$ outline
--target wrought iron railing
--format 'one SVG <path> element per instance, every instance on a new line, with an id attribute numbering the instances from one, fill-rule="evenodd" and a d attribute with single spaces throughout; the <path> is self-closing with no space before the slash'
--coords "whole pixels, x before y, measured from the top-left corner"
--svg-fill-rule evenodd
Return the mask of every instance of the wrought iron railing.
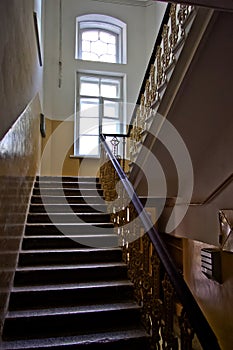
<path id="1" fill-rule="evenodd" d="M 129 155 L 131 162 L 134 162 L 137 157 L 143 136 L 146 135 L 145 131 L 149 130 L 155 114 L 158 109 L 167 86 L 175 67 L 189 32 L 196 13 L 195 7 L 190 5 L 178 4 L 168 4 L 156 42 L 145 75 L 131 121 L 132 127 L 130 133 L 130 155 Z"/>
<path id="2" fill-rule="evenodd" d="M 124 135 L 115 135 L 111 134 L 105 135 L 110 143 L 110 137 L 116 145 L 117 155 L 122 158 L 124 170 L 126 165 L 125 158 L 130 160 L 129 164 L 133 165 L 138 155 L 143 137 L 149 129 L 152 122 L 157 111 L 173 71 L 174 70 L 183 46 L 188 35 L 193 20 L 194 20 L 196 11 L 194 6 L 179 4 L 171 4 L 169 3 L 165 12 L 152 54 L 148 64 L 131 120 L 128 126 L 128 132 Z M 122 145 L 118 145 L 119 137 L 125 136 Z M 127 158 L 125 156 L 127 152 Z"/>
<path id="3" fill-rule="evenodd" d="M 220 349 L 216 337 L 191 293 L 181 274 L 177 269 L 170 256 L 164 243 L 128 179 L 115 155 L 111 151 L 103 135 L 101 135 L 102 149 L 102 164 L 100 170 L 100 177 L 111 218 L 119 237 L 119 245 L 122 246 L 124 259 L 128 267 L 129 275 L 134 285 L 137 301 L 142 307 L 142 319 L 147 331 L 151 336 L 151 349 L 184 350 L 194 349 L 192 344 L 195 333 L 203 350 L 215 350 Z"/>

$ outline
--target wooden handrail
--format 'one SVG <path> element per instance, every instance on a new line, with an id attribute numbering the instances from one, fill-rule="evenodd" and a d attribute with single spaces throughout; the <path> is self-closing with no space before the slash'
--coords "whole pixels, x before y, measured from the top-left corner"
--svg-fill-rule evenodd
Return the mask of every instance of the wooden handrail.
<path id="1" fill-rule="evenodd" d="M 155 228 L 150 218 L 134 190 L 132 185 L 125 174 L 116 158 L 112 153 L 103 135 L 100 135 L 100 139 L 107 154 L 112 163 L 113 166 L 128 195 L 138 214 L 146 233 L 147 233 L 169 277 L 177 295 L 181 302 L 192 326 L 204 350 L 221 350 L 216 337 L 210 326 L 193 296 L 182 276 L 178 271 L 159 234 Z"/>

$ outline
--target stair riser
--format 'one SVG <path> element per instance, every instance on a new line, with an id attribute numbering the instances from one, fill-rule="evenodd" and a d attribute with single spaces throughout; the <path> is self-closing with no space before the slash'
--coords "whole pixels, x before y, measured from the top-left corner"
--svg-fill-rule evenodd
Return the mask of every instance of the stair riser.
<path id="1" fill-rule="evenodd" d="M 96 281 L 117 280 L 123 280 L 127 278 L 127 272 L 126 267 L 122 266 L 115 266 L 111 267 L 86 268 L 61 270 L 60 269 L 44 270 L 34 270 L 24 271 L 16 270 L 14 282 L 15 286 L 32 285 L 50 284 L 63 283 L 76 283 Z"/>
<path id="2" fill-rule="evenodd" d="M 33 195 L 45 195 L 68 196 L 98 196 L 102 197 L 103 195 L 103 190 L 97 189 L 99 190 L 85 189 L 71 189 L 73 188 L 68 189 L 60 188 L 56 189 L 52 188 L 34 188 L 33 191 Z"/>
<path id="3" fill-rule="evenodd" d="M 62 307 L 80 305 L 93 305 L 96 303 L 108 303 L 133 299 L 133 290 L 132 286 L 111 286 L 109 287 L 87 288 L 77 289 L 79 288 L 68 289 L 46 290 L 37 291 L 21 292 L 12 292 L 10 299 L 10 310 L 17 310 L 43 308 Z"/>
<path id="4" fill-rule="evenodd" d="M 148 350 L 150 349 L 148 337 L 138 337 L 130 339 L 116 340 L 112 339 L 107 342 L 105 338 L 103 342 L 99 342 L 92 339 L 90 342 L 83 344 L 78 344 L 74 342 L 70 343 L 62 343 L 61 345 L 57 345 L 53 343 L 50 343 L 48 348 L 48 345 L 43 345 L 41 340 L 36 342 L 38 347 L 33 346 L 33 349 L 44 350 L 81 350 L 85 349 L 90 350 L 132 350 L 130 349 L 137 350 Z M 25 348 L 25 344 L 19 345 L 19 342 L 17 342 L 17 347 L 18 348 L 14 347 L 15 350 L 26 350 L 24 349 L 32 350 L 29 347 Z M 11 350 L 13 349 L 9 347 L 5 348 L 4 349 Z"/>
<path id="5" fill-rule="evenodd" d="M 73 248 L 78 248 L 87 247 L 85 248 L 94 247 L 118 247 L 118 237 L 113 235 L 108 236 L 96 237 L 80 237 L 72 239 L 66 237 L 62 235 L 58 239 L 57 237 L 51 238 L 44 237 L 36 238 L 32 238 L 28 237 L 24 239 L 22 245 L 22 249 L 26 250 L 26 249 L 30 250 L 39 249 L 59 249 L 64 248 L 62 249 Z"/>
<path id="6" fill-rule="evenodd" d="M 45 182 L 86 182 L 97 183 L 99 182 L 99 178 L 91 177 L 80 177 L 64 176 L 66 177 L 60 176 L 37 176 L 36 179 L 36 181 Z"/>
<path id="7" fill-rule="evenodd" d="M 39 181 L 41 182 L 36 181 L 34 185 L 35 188 L 57 188 L 62 186 L 62 187 L 66 188 L 70 188 L 79 189 L 77 188 L 83 189 L 87 189 L 85 188 L 92 189 L 101 189 L 101 185 L 100 183 L 88 182 L 54 182 L 56 181 L 51 182 L 47 182 Z"/>
<path id="8" fill-rule="evenodd" d="M 91 235 L 100 234 L 101 231 L 100 228 L 103 228 L 102 232 L 103 236 L 105 234 L 112 234 L 113 232 L 113 228 L 112 224 L 98 224 L 91 226 L 93 225 L 82 225 L 81 219 L 80 221 L 81 225 L 61 225 L 57 224 L 56 226 L 52 224 L 42 225 L 44 224 L 38 225 L 26 225 L 25 234 L 27 236 L 41 235 L 39 236 L 48 235 L 57 235 L 61 234 L 70 235 L 93 234 Z"/>
<path id="9" fill-rule="evenodd" d="M 84 222 L 88 223 L 97 222 L 101 223 L 106 222 L 110 222 L 110 215 L 108 214 L 91 214 L 87 215 L 83 214 L 76 214 L 78 215 L 72 214 L 67 215 L 63 214 L 57 214 L 49 213 L 49 215 L 45 214 L 29 214 L 27 220 L 28 223 L 71 223 Z"/>
<path id="10" fill-rule="evenodd" d="M 67 205 L 67 203 L 72 204 L 86 204 L 90 205 L 94 204 L 98 204 L 105 205 L 104 200 L 100 197 L 96 196 L 92 196 L 83 198 L 82 196 L 67 196 L 65 197 L 64 195 L 60 196 L 55 196 L 47 195 L 43 196 L 43 201 L 41 196 L 40 195 L 36 196 L 33 195 L 31 198 L 31 203 L 34 204 L 44 204 L 42 203 L 49 204 L 62 204 Z"/>
<path id="11" fill-rule="evenodd" d="M 23 339 L 24 337 L 31 338 L 51 336 L 58 336 L 62 333 L 64 335 L 81 334 L 91 332 L 109 331 L 113 328 L 120 327 L 125 327 L 135 325 L 139 323 L 139 318 L 140 314 L 137 309 L 126 309 L 92 312 L 63 314 L 32 317 L 6 318 L 4 328 L 4 339 Z"/>
<path id="12" fill-rule="evenodd" d="M 102 205 L 94 204 L 91 206 L 83 204 L 84 205 L 76 205 L 62 204 L 64 205 L 54 204 L 55 205 L 48 204 L 45 206 L 42 204 L 31 204 L 30 207 L 29 212 L 32 213 L 47 213 L 45 212 L 52 213 L 61 213 L 72 212 L 72 211 L 76 213 L 95 213 L 97 212 L 102 213 L 106 213 L 107 209 L 106 210 L 106 205 Z"/>
<path id="13" fill-rule="evenodd" d="M 122 259 L 122 252 L 120 251 L 94 251 L 88 251 L 84 252 L 57 252 L 29 253 L 25 253 L 21 252 L 19 259 L 19 266 L 34 266 L 56 264 L 62 265 L 73 264 L 89 263 L 112 262 L 120 262 Z"/>

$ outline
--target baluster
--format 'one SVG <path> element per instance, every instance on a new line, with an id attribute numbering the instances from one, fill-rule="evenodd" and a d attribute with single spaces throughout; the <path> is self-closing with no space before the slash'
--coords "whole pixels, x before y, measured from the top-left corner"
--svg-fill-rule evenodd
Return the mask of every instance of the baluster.
<path id="1" fill-rule="evenodd" d="M 141 240 L 142 251 L 143 261 L 142 285 L 142 293 L 143 303 L 142 316 L 143 322 L 148 333 L 150 333 L 151 329 L 151 320 L 152 306 L 151 302 L 152 292 L 152 278 L 150 272 L 150 242 L 149 238 L 147 234 L 144 234 Z"/>
<path id="2" fill-rule="evenodd" d="M 184 4 L 180 5 L 180 8 L 178 12 L 177 17 L 178 18 L 181 30 L 181 37 L 184 37 L 185 35 L 185 30 L 183 26 L 189 14 L 189 6 L 187 5 L 182 5 Z"/>
<path id="3" fill-rule="evenodd" d="M 170 62 L 170 59 L 171 49 L 168 44 L 168 35 L 169 29 L 168 25 L 164 25 L 162 35 L 163 45 L 163 49 L 162 60 L 164 71 L 165 71 L 168 66 Z"/>
<path id="4" fill-rule="evenodd" d="M 163 308 L 163 315 L 161 331 L 162 337 L 162 349 L 167 350 L 178 350 L 178 340 L 176 336 L 175 338 L 173 331 L 174 309 L 175 304 L 174 301 L 174 289 L 171 283 L 167 274 L 166 272 L 165 275 L 164 279 L 162 283 L 164 297 Z"/>
<path id="5" fill-rule="evenodd" d="M 141 95 L 140 104 L 140 114 L 138 115 L 139 117 L 137 125 L 138 129 L 137 127 L 137 136 L 139 139 L 140 142 L 139 133 L 139 129 L 140 131 L 143 124 L 144 126 L 145 120 L 145 95 L 143 94 Z M 147 88 L 148 90 L 148 85 Z"/>
<path id="6" fill-rule="evenodd" d="M 169 15 L 171 20 L 171 33 L 169 37 L 169 38 L 171 49 L 175 49 L 174 48 L 178 40 L 179 26 L 177 23 L 176 10 L 177 12 L 177 5 L 175 4 L 171 4 L 170 13 Z M 174 55 L 173 57 L 173 61 L 175 59 Z"/>
<path id="7" fill-rule="evenodd" d="M 156 97 L 156 92 L 155 75 L 155 68 L 154 64 L 152 64 L 150 70 L 150 83 L 151 81 L 150 88 L 151 88 L 150 91 L 150 105 L 155 101 Z"/>
<path id="8" fill-rule="evenodd" d="M 112 152 L 115 157 L 119 157 L 118 152 L 118 146 L 120 142 L 117 137 L 113 137 L 111 141 L 110 142 L 112 146 Z"/>
<path id="9" fill-rule="evenodd" d="M 152 250 L 151 260 L 152 274 L 152 298 L 151 302 L 152 308 L 151 318 L 152 322 L 152 334 L 151 345 L 152 349 L 159 350 L 161 349 L 160 342 L 161 339 L 160 334 L 162 315 L 162 302 L 160 298 L 161 278 L 160 274 L 161 264 L 160 260 L 154 248 Z"/>
<path id="10" fill-rule="evenodd" d="M 145 101 L 146 99 L 145 107 L 150 107 L 150 80 L 148 79 L 146 80 L 145 91 Z"/>
<path id="11" fill-rule="evenodd" d="M 181 340 L 181 350 L 192 350 L 192 341 L 194 337 L 194 333 L 193 329 L 190 324 L 186 313 L 183 308 L 180 316 L 179 319 L 180 332 Z"/>
<path id="12" fill-rule="evenodd" d="M 157 48 L 156 55 L 157 71 L 157 84 L 158 88 L 160 87 L 163 81 L 163 77 L 162 60 L 161 56 L 162 50 L 162 49 L 159 45 Z"/>
<path id="13" fill-rule="evenodd" d="M 129 266 L 129 275 L 131 280 L 134 285 L 134 291 L 135 297 L 139 305 L 140 304 L 142 303 L 142 288 L 141 283 L 142 263 L 142 254 L 140 250 L 140 239 L 137 239 L 129 244 L 129 259 L 130 257 Z"/>

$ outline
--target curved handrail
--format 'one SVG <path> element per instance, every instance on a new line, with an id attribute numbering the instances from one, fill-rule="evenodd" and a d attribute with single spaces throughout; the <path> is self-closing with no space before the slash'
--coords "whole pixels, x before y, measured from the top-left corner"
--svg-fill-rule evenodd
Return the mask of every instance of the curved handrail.
<path id="1" fill-rule="evenodd" d="M 166 247 L 159 234 L 153 225 L 150 218 L 134 190 L 132 185 L 125 174 L 116 158 L 112 153 L 103 135 L 100 135 L 100 139 L 108 156 L 112 163 L 124 187 L 130 198 L 151 241 L 172 283 L 178 297 L 182 303 L 192 326 L 204 350 L 221 350 L 215 335 L 197 303 L 182 276 L 178 271 L 166 248 Z"/>

